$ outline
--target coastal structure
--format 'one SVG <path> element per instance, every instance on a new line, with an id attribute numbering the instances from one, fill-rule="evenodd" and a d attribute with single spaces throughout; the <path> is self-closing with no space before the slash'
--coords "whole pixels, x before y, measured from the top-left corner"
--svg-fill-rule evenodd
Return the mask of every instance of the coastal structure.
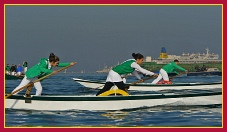
<path id="1" fill-rule="evenodd" d="M 219 55 L 218 54 L 210 53 L 208 48 L 204 49 L 206 50 L 206 53 L 184 53 L 183 51 L 182 55 L 172 55 L 167 53 L 165 47 L 162 47 L 161 50 L 159 57 L 157 59 L 150 56 L 147 56 L 145 60 L 146 60 L 142 65 L 143 68 L 153 71 L 159 71 L 164 65 L 169 63 L 174 60 L 177 59 L 180 61 L 180 66 L 186 69 L 190 72 L 194 72 L 196 71 L 195 67 L 201 67 L 206 64 L 207 68 L 218 68 L 221 72 L 222 70 L 222 60 L 219 59 Z"/>
<path id="2" fill-rule="evenodd" d="M 95 73 L 108 73 L 112 68 L 113 67 L 109 67 L 105 66 L 103 69 L 95 71 L 97 72 Z"/>
<path id="3" fill-rule="evenodd" d="M 174 60 L 174 59 L 178 59 L 179 60 L 181 64 L 185 64 L 202 63 L 219 63 L 223 61 L 219 59 L 219 55 L 218 54 L 210 53 L 209 54 L 209 50 L 208 48 L 204 49 L 206 50 L 206 53 L 182 53 L 182 55 L 181 56 L 175 55 L 168 55 L 168 53 L 166 51 L 165 47 L 162 47 L 160 55 L 158 59 L 147 59 L 147 58 L 151 58 L 150 56 L 146 57 L 146 59 L 147 60 L 151 60 L 150 62 L 154 62 L 157 64 L 166 64 Z M 150 61 L 146 61 L 147 62 L 148 62 Z"/>

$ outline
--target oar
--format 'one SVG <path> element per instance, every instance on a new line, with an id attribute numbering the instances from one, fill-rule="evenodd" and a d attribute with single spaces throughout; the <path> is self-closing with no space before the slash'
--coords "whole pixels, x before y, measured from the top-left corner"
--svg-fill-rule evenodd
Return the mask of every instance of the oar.
<path id="1" fill-rule="evenodd" d="M 130 86 L 134 85 L 138 83 L 141 83 L 141 81 L 137 81 L 132 83 L 131 82 Z M 151 76 L 142 80 L 145 81 L 150 79 L 155 77 Z"/>
<path id="2" fill-rule="evenodd" d="M 172 80 L 176 77 L 181 75 L 185 73 L 180 73 L 176 75 L 171 77 L 170 79 L 169 77 L 169 81 L 172 82 Z"/>
<path id="3" fill-rule="evenodd" d="M 11 93 L 4 97 L 7 98 L 16 93 L 24 89 L 25 88 L 26 88 L 32 84 L 32 83 L 30 83 L 26 85 Z M 52 73 L 50 74 L 49 74 L 38 79 L 34 81 L 33 84 L 42 80 L 54 74 Z M 70 65 L 65 67 L 64 67 L 60 69 L 56 70 L 56 72 L 59 72 L 72 66 L 74 65 Z"/>
<path id="4" fill-rule="evenodd" d="M 125 89 L 126 93 L 130 87 L 130 86 L 132 86 L 138 83 L 141 83 L 142 81 L 138 81 L 131 83 L 128 88 L 127 86 Z M 154 76 L 150 76 L 150 77 L 143 79 L 143 81 L 143 82 L 152 78 L 154 78 Z"/>

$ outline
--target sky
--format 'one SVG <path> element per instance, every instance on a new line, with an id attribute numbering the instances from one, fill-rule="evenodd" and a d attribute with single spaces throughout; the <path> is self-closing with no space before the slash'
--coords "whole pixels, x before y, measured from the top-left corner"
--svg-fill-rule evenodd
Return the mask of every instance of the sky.
<path id="1" fill-rule="evenodd" d="M 14 64 L 22 64 L 25 59 L 28 63 L 28 68 L 38 63 L 41 58 L 48 58 L 51 51 L 60 58 L 60 62 L 78 62 L 75 66 L 68 69 L 68 71 L 81 72 L 79 71 L 94 72 L 101 69 L 105 66 L 112 66 L 122 62 L 128 59 L 132 59 L 132 53 L 142 53 L 144 57 L 149 56 L 153 58 L 158 58 L 162 47 L 165 47 L 168 54 L 180 55 L 183 53 L 206 53 L 205 48 L 209 48 L 211 53 L 219 54 L 219 59 L 222 59 L 222 6 L 218 5 L 214 6 L 196 5 L 188 6 L 184 5 L 178 6 L 168 5 L 170 6 L 158 5 L 138 5 L 134 6 L 126 5 L 117 5 L 113 6 L 107 5 L 103 6 L 99 5 L 86 6 L 76 5 L 55 6 L 51 5 L 46 6 L 36 5 L 35 6 L 29 5 L 24 6 L 6 5 L 5 24 L 6 22 L 5 30 L 5 63 Z"/>

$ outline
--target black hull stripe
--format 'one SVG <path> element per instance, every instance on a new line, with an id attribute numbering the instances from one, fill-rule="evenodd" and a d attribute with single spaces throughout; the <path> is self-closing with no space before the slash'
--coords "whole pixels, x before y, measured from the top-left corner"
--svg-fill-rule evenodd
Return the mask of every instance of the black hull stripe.
<path id="1" fill-rule="evenodd" d="M 28 99 L 32 100 L 47 101 L 114 101 L 119 100 L 117 101 L 126 100 L 124 101 L 131 100 L 139 100 L 156 99 L 174 98 L 191 97 L 209 96 L 220 95 L 222 95 L 222 92 L 207 92 L 205 93 L 200 93 L 182 94 L 162 94 L 146 95 L 142 95 L 124 96 L 63 96 L 57 96 L 49 95 L 51 96 L 46 95 L 42 96 L 34 96 L 31 98 L 25 98 L 24 96 L 18 95 L 13 95 L 8 98 L 9 99 L 27 100 Z"/>

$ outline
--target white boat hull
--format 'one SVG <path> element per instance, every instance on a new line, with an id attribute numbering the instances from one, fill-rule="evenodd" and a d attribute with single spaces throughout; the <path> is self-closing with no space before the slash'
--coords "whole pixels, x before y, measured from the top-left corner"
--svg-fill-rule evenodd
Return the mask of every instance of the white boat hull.
<path id="1" fill-rule="evenodd" d="M 137 84 L 132 86 L 131 85 L 129 90 L 144 91 L 154 91 L 167 90 L 171 89 L 172 90 L 192 89 L 207 89 L 222 88 L 222 83 L 220 82 L 216 83 L 186 83 L 168 84 L 159 84 L 143 83 Z M 93 81 L 89 80 L 85 80 L 77 78 L 73 78 L 73 80 L 79 83 L 85 87 L 96 89 L 102 89 L 105 83 L 106 82 Z"/>
<path id="2" fill-rule="evenodd" d="M 141 95 L 119 96 L 52 96 L 34 96 L 31 98 L 25 98 L 24 96 L 14 95 L 10 96 L 9 98 L 5 99 L 5 108 L 10 109 L 36 110 L 62 111 L 67 110 L 115 110 L 130 109 L 135 108 L 148 107 L 164 105 L 211 105 L 222 104 L 222 92 L 217 92 L 198 93 L 182 94 L 176 94 L 172 93 L 160 94 L 149 94 Z M 30 103 L 25 103 L 25 99 L 31 101 Z"/>

